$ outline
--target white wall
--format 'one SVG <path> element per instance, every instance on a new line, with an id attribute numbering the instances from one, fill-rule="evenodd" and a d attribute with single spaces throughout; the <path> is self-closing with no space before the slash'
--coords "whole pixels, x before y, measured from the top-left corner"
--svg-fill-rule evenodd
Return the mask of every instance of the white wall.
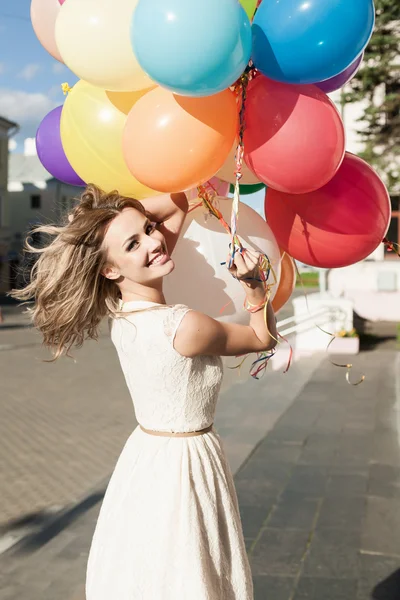
<path id="1" fill-rule="evenodd" d="M 21 185 L 22 191 L 9 191 L 11 243 L 11 251 L 17 254 L 22 248 L 26 234 L 35 224 L 53 223 L 58 222 L 60 215 L 72 206 L 72 198 L 81 194 L 81 188 L 76 188 L 53 181 L 49 181 L 44 190 L 32 184 Z M 36 209 L 31 208 L 31 196 L 40 194 L 41 200 L 41 204 L 40 208 Z"/>

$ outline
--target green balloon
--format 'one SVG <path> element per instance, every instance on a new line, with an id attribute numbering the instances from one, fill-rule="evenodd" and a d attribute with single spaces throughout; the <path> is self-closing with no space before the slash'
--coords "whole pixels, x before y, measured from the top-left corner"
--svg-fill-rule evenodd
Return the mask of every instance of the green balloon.
<path id="1" fill-rule="evenodd" d="M 247 185 L 243 184 L 239 186 L 241 196 L 242 195 L 249 195 L 261 190 L 266 187 L 266 185 L 262 183 L 257 184 Z M 230 188 L 230 193 L 234 193 L 234 187 L 231 183 Z"/>

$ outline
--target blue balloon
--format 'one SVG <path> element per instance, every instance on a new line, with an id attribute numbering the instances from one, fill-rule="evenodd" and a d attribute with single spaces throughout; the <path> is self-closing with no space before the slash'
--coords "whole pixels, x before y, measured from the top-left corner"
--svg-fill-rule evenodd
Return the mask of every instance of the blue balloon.
<path id="1" fill-rule="evenodd" d="M 263 0 L 257 12 L 252 26 L 253 38 L 253 61 L 257 69 L 269 78 L 283 83 L 304 84 L 319 82 L 334 77 L 349 67 L 364 50 L 372 34 L 375 17 L 373 0 Z"/>
<path id="2" fill-rule="evenodd" d="M 131 41 L 134 52 L 141 67 L 159 85 L 181 95 L 196 97 L 208 96 L 219 92 L 229 87 L 240 77 L 250 60 L 252 40 L 250 21 L 238 0 L 199 0 L 194 2 L 186 0 L 140 0 L 134 13 L 131 29 Z"/>

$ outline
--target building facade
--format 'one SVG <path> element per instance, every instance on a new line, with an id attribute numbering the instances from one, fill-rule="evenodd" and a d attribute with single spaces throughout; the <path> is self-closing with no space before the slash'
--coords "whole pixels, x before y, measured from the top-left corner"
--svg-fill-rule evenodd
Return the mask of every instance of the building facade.
<path id="1" fill-rule="evenodd" d="M 25 240 L 28 235 L 35 226 L 57 222 L 62 214 L 70 211 L 82 189 L 64 184 L 54 178 L 45 170 L 36 154 L 31 151 L 29 142 L 25 147 L 24 153 L 11 153 L 9 159 L 9 179 L 8 183 L 9 205 L 9 243 L 10 287 L 20 286 L 24 276 L 21 271 L 21 267 L 29 266 L 29 259 L 23 252 Z M 40 242 L 36 235 L 34 243 Z"/>
<path id="2" fill-rule="evenodd" d="M 10 216 L 9 211 L 8 180 L 8 147 L 10 137 L 18 131 L 18 125 L 15 123 L 4 118 L 0 117 L 0 294 L 8 291 L 10 282 L 10 270 L 9 255 L 11 239 L 11 233 L 9 225 Z"/>

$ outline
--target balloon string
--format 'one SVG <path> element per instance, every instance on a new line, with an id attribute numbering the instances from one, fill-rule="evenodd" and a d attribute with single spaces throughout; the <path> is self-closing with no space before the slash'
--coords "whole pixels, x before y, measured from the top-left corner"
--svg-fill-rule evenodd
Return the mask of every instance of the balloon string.
<path id="1" fill-rule="evenodd" d="M 238 144 L 235 156 L 236 167 L 235 172 L 235 184 L 232 204 L 231 221 L 231 239 L 229 269 L 233 266 L 235 254 L 238 248 L 235 242 L 237 231 L 239 214 L 240 192 L 240 181 L 242 177 L 242 169 L 244 153 L 245 110 L 247 95 L 247 89 L 253 68 L 248 67 L 235 85 L 235 90 L 239 98 L 239 129 Z"/>
<path id="2" fill-rule="evenodd" d="M 245 252 L 237 233 L 233 234 L 232 228 L 226 222 L 223 216 L 214 203 L 217 193 L 213 185 L 209 181 L 206 184 L 198 186 L 198 194 L 202 201 L 202 203 L 212 215 L 218 219 L 227 232 L 231 237 L 231 248 L 235 246 L 235 251 Z M 266 291 L 265 302 L 263 308 L 264 319 L 265 325 L 270 336 L 278 343 L 281 343 L 269 331 L 268 327 L 267 310 L 270 294 L 270 288 L 278 283 L 277 277 L 274 269 L 267 255 L 264 254 L 259 257 L 259 269 L 261 280 L 264 284 Z M 275 347 L 272 351 L 257 353 L 257 357 L 250 367 L 250 375 L 257 380 L 264 375 L 270 359 L 276 353 Z M 243 360 L 236 366 L 227 368 L 234 369 L 240 369 L 249 355 L 244 356 Z M 289 343 L 290 349 L 290 355 L 287 367 L 284 372 L 286 373 L 290 367 L 292 354 L 292 349 Z M 220 314 L 234 301 L 230 300 L 220 311 Z M 272 273 L 273 278 L 273 282 L 267 286 L 267 281 Z M 279 337 L 288 343 L 287 340 L 278 334 Z M 199 206 L 197 203 L 191 210 Z M 238 223 L 236 219 L 234 226 Z M 226 265 L 224 261 L 221 265 Z"/>
<path id="3" fill-rule="evenodd" d="M 382 241 L 382 242 L 387 248 L 389 252 L 394 252 L 399 258 L 400 256 L 400 245 L 396 244 L 397 243 L 392 242 L 385 237 Z"/>
<path id="4" fill-rule="evenodd" d="M 365 379 L 365 375 L 363 374 L 360 379 L 360 380 L 354 383 L 350 381 L 350 372 L 353 367 L 353 363 L 341 364 L 336 363 L 329 359 L 330 363 L 334 366 L 347 369 L 346 376 L 346 380 L 349 384 L 353 386 L 357 386 L 361 384 Z M 309 306 L 307 293 L 306 293 L 303 281 L 297 265 L 295 261 L 294 262 L 298 278 L 300 282 L 305 299 L 308 312 L 311 317 L 311 312 Z M 315 323 L 313 319 L 314 326 L 322 332 L 332 338 L 327 345 L 326 352 L 328 352 L 329 348 L 336 338 L 342 337 L 340 335 L 331 333 L 325 330 Z"/>

